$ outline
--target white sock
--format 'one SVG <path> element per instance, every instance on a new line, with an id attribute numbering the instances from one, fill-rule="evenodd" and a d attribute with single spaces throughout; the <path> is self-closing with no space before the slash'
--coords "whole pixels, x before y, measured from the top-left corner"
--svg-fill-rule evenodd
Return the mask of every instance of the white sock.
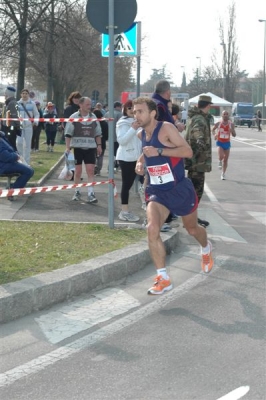
<path id="1" fill-rule="evenodd" d="M 169 279 L 169 277 L 167 273 L 166 268 L 160 268 L 162 269 L 157 269 L 157 275 L 161 275 L 163 279 Z"/>
<path id="2" fill-rule="evenodd" d="M 94 191 L 92 187 L 89 187 L 88 190 L 88 195 L 92 194 L 93 192 L 94 194 Z"/>
<path id="3" fill-rule="evenodd" d="M 206 247 L 202 247 L 201 249 L 201 253 L 204 254 L 209 254 L 211 249 L 210 250 L 210 246 L 209 242 L 208 242 Z"/>

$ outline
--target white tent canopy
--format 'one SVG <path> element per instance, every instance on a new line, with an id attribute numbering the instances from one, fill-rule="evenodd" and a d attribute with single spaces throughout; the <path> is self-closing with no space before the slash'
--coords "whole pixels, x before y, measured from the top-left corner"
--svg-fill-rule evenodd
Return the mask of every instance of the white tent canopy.
<path id="1" fill-rule="evenodd" d="M 198 102 L 199 96 L 204 95 L 210 96 L 212 98 L 212 102 L 214 106 L 227 107 L 231 107 L 232 105 L 232 103 L 222 98 L 221 98 L 210 92 L 206 93 L 203 93 L 188 100 L 189 105 L 192 106 L 197 104 Z"/>
<path id="2" fill-rule="evenodd" d="M 262 107 L 262 102 L 256 105 L 253 106 L 255 107 Z M 266 103 L 266 101 L 264 104 L 265 107 Z"/>

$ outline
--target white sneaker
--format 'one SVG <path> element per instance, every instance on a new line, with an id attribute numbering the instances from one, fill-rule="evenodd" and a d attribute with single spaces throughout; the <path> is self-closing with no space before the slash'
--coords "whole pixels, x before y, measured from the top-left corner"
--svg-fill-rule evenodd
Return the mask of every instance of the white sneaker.
<path id="1" fill-rule="evenodd" d="M 219 169 L 222 169 L 222 161 L 219 161 L 218 166 Z"/>
<path id="2" fill-rule="evenodd" d="M 72 199 L 72 201 L 80 201 L 81 199 L 81 193 L 78 191 L 76 191 Z"/>
<path id="3" fill-rule="evenodd" d="M 221 180 L 225 180 L 226 178 L 225 179 L 225 174 L 223 172 L 221 175 Z"/>
<path id="4" fill-rule="evenodd" d="M 98 201 L 93 191 L 92 193 L 88 195 L 88 203 L 97 203 Z"/>
<path id="5" fill-rule="evenodd" d="M 131 222 L 135 222 L 139 221 L 140 218 L 132 213 L 131 212 L 127 212 L 121 211 L 118 216 L 119 219 L 125 221 Z"/>

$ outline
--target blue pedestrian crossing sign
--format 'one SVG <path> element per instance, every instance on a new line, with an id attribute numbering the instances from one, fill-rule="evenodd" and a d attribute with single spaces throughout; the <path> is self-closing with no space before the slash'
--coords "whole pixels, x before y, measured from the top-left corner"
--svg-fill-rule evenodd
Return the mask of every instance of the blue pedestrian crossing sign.
<path id="1" fill-rule="evenodd" d="M 119 34 L 114 34 L 114 56 L 138 56 L 137 41 L 137 23 L 133 23 L 130 28 L 126 31 Z M 109 34 L 102 34 L 102 57 L 109 57 Z"/>

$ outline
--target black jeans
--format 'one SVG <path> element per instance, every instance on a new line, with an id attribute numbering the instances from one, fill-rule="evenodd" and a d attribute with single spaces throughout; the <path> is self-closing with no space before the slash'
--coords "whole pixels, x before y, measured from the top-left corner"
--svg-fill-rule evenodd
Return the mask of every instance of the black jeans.
<path id="1" fill-rule="evenodd" d="M 136 175 L 135 170 L 136 165 L 136 161 L 128 162 L 119 160 L 119 164 L 121 169 L 122 182 L 121 197 L 121 203 L 122 205 L 126 205 L 128 204 L 129 196 L 129 192 L 135 180 Z"/>

